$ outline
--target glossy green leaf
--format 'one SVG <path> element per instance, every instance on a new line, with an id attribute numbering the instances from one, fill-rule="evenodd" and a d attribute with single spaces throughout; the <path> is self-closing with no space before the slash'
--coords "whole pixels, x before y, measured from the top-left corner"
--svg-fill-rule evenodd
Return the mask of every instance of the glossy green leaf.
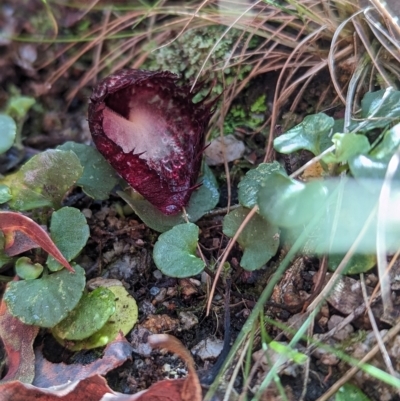
<path id="1" fill-rule="evenodd" d="M 332 145 L 330 134 L 334 125 L 334 119 L 322 113 L 306 116 L 302 122 L 285 133 L 274 139 L 274 149 L 281 153 L 288 154 L 298 150 L 305 149 L 311 151 L 314 155 L 318 155 L 330 146 Z"/>
<path id="2" fill-rule="evenodd" d="M 16 124 L 14 120 L 9 116 L 5 114 L 0 114 L 0 154 L 4 153 L 8 150 L 13 146 L 16 134 Z"/>
<path id="3" fill-rule="evenodd" d="M 214 208 L 217 204 L 219 200 L 219 196 L 218 185 L 212 172 L 208 166 L 204 164 L 203 169 L 203 173 L 198 182 L 202 184 L 198 189 L 194 191 L 186 208 L 187 216 L 190 222 L 194 222 L 201 218 L 206 213 Z M 179 224 L 184 224 L 186 219 L 180 214 L 173 216 L 167 216 L 162 213 L 147 201 L 140 196 L 135 194 L 131 195 L 126 192 L 118 191 L 119 196 L 126 201 L 145 224 L 151 228 L 159 232 L 164 232 Z"/>
<path id="4" fill-rule="evenodd" d="M 240 264 L 244 269 L 252 271 L 260 268 L 272 258 L 276 254 L 279 244 L 279 235 L 280 231 L 278 227 L 270 224 L 260 216 L 255 214 L 238 237 L 238 242 L 244 251 Z M 239 227 L 248 214 L 250 209 L 240 208 L 231 212 L 224 217 L 223 226 L 223 230 L 224 234 L 231 238 L 235 235 Z"/>
<path id="5" fill-rule="evenodd" d="M 95 199 L 100 200 L 108 199 L 110 193 L 117 184 L 119 179 L 116 174 L 115 171 L 98 151 L 93 147 L 73 142 L 67 142 L 56 149 L 65 150 L 63 151 L 71 150 L 77 155 L 83 168 L 84 168 L 83 173 L 76 184 L 82 187 L 83 191 L 89 196 Z"/>
<path id="6" fill-rule="evenodd" d="M 278 172 L 274 172 L 268 176 L 268 179 L 264 181 L 258 193 L 258 204 L 260 214 L 272 224 L 281 227 L 294 227 L 308 222 L 314 215 L 318 207 L 324 207 L 324 203 L 327 195 L 326 189 L 321 181 L 315 181 L 305 184 L 299 181 L 292 179 L 285 174 Z"/>
<path id="7" fill-rule="evenodd" d="M 44 275 L 40 278 L 35 280 L 29 280 L 13 281 L 8 284 L 4 295 L 4 299 L 7 304 L 10 313 L 17 317 L 26 324 L 49 328 L 53 327 L 67 316 L 70 311 L 75 308 L 81 298 L 85 283 L 85 271 L 78 265 L 74 265 L 75 273 L 72 273 L 65 269 L 52 274 Z"/>
<path id="8" fill-rule="evenodd" d="M 65 258 L 70 261 L 77 256 L 86 244 L 90 234 L 88 225 L 85 217 L 78 209 L 71 207 L 63 207 L 52 214 L 50 226 L 50 236 Z M 50 255 L 47 260 L 47 264 L 50 270 L 55 271 L 62 269 L 62 265 L 51 256 Z"/>
<path id="9" fill-rule="evenodd" d="M 382 180 L 385 176 L 387 170 L 388 162 L 387 160 L 378 159 L 375 157 L 367 155 L 358 155 L 349 159 L 349 168 L 353 176 L 358 179 L 365 179 Z"/>
<path id="10" fill-rule="evenodd" d="M 113 341 L 121 331 L 125 336 L 133 328 L 138 318 L 138 308 L 135 300 L 122 285 L 120 286 L 111 286 L 106 288 L 114 294 L 115 307 L 115 311 L 101 329 L 89 337 L 80 341 L 64 341 L 55 334 L 55 338 L 63 345 L 73 351 L 78 351 L 84 349 L 90 349 L 104 346 Z"/>
<path id="11" fill-rule="evenodd" d="M 100 287 L 89 293 L 84 293 L 77 306 L 69 313 L 67 317 L 55 326 L 52 331 L 56 336 L 62 339 L 73 340 L 82 340 L 92 335 L 101 329 L 109 319 L 112 314 L 115 313 L 115 296 L 113 292 L 106 288 Z"/>
<path id="12" fill-rule="evenodd" d="M 348 275 L 363 273 L 367 272 L 375 266 L 377 262 L 376 255 L 362 254 L 357 253 L 352 256 L 347 264 L 343 274 L 350 274 Z M 330 271 L 335 271 L 344 257 L 344 254 L 339 255 L 337 254 L 330 254 L 328 261 L 328 267 Z"/>
<path id="13" fill-rule="evenodd" d="M 67 191 L 74 185 L 81 175 L 83 170 L 78 158 L 73 151 L 48 150 L 34 156 L 26 163 L 21 168 L 18 172 L 9 175 L 1 180 L 1 184 L 7 185 L 10 189 L 12 198 L 9 202 L 10 207 L 16 210 L 22 211 L 47 206 L 57 209 L 61 206 L 61 202 Z"/>
<path id="14" fill-rule="evenodd" d="M 399 148 L 400 144 L 400 124 L 397 124 L 385 133 L 382 140 L 370 153 L 371 156 L 377 159 L 384 160 L 388 160 L 395 152 Z"/>
<path id="15" fill-rule="evenodd" d="M 12 197 L 10 189 L 8 186 L 1 184 L 0 185 L 0 204 L 8 202 Z"/>
<path id="16" fill-rule="evenodd" d="M 368 153 L 371 147 L 368 140 L 365 135 L 360 135 L 352 133 L 343 134 L 337 133 L 333 135 L 332 140 L 335 146 L 335 151 L 323 157 L 323 161 L 326 163 L 337 163 L 346 162 L 352 157 L 360 154 L 364 154 Z"/>
<path id="17" fill-rule="evenodd" d="M 356 127 L 363 123 L 364 127 L 363 130 L 369 130 L 377 128 L 382 128 L 399 120 L 400 112 L 400 91 L 393 90 L 391 87 L 387 89 L 383 89 L 375 92 L 370 92 L 366 93 L 361 102 L 361 117 L 367 120 L 366 124 L 362 122 L 357 124 Z"/>
<path id="18" fill-rule="evenodd" d="M 335 395 L 334 401 L 371 401 L 359 388 L 352 384 L 348 383 L 346 383 L 346 384 L 339 388 L 339 389 Z"/>
<path id="19" fill-rule="evenodd" d="M 247 172 L 245 176 L 241 181 L 238 186 L 238 191 L 239 203 L 243 206 L 250 209 L 254 207 L 257 203 L 257 198 L 259 189 L 263 182 L 267 179 L 269 175 L 275 172 L 280 172 L 285 173 L 285 171 L 281 164 L 276 161 L 272 163 L 262 163 L 256 168 Z"/>
<path id="20" fill-rule="evenodd" d="M 43 271 L 43 267 L 41 264 L 37 263 L 33 263 L 30 258 L 26 257 L 20 257 L 16 262 L 15 266 L 16 274 L 21 278 L 25 280 L 29 280 L 36 279 L 41 275 Z"/>
<path id="21" fill-rule="evenodd" d="M 190 277 L 202 272 L 205 266 L 204 262 L 196 256 L 196 248 L 198 240 L 199 228 L 193 223 L 179 224 L 170 230 L 160 235 L 154 246 L 153 256 L 155 264 L 164 274 L 173 277 Z"/>

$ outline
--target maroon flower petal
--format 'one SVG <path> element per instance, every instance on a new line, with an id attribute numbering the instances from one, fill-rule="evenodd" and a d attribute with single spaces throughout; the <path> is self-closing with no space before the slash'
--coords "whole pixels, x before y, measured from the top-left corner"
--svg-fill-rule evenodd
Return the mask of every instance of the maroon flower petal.
<path id="1" fill-rule="evenodd" d="M 206 130 L 211 116 L 216 99 L 205 102 L 206 98 L 196 104 L 192 101 L 197 92 L 190 92 L 190 85 L 179 85 L 179 77 L 169 72 L 155 72 L 127 69 L 116 72 L 98 83 L 91 96 L 89 107 L 89 125 L 95 145 L 99 151 L 122 177 L 137 191 L 162 212 L 168 215 L 178 213 L 188 202 L 196 183 L 201 165 Z"/>

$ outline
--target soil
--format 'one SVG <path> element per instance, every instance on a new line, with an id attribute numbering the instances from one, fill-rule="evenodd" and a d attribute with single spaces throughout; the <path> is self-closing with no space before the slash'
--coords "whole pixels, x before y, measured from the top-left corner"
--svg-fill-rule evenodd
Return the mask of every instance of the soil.
<path id="1" fill-rule="evenodd" d="M 230 254 L 228 261 L 232 268 L 231 277 L 218 283 L 210 315 L 205 314 L 210 279 L 205 274 L 184 280 L 167 277 L 157 270 L 152 259 L 152 250 L 158 234 L 150 229 L 134 214 L 121 215 L 122 200 L 114 194 L 107 201 L 99 202 L 88 197 L 78 189 L 74 189 L 64 200 L 64 205 L 73 206 L 83 211 L 87 217 L 91 235 L 87 245 L 77 261 L 86 271 L 87 279 L 102 277 L 118 279 L 136 300 L 139 308 L 139 322 L 127 338 L 133 345 L 148 332 L 165 332 L 176 336 L 190 350 L 203 339 L 222 339 L 228 334 L 230 345 L 235 340 L 253 307 L 284 253 L 284 248 L 265 268 L 252 272 L 244 271 L 239 264 L 242 250 L 236 245 Z M 12 149 L 0 158 L 0 174 L 7 174 L 15 170 L 33 154 L 62 144 L 68 141 L 90 144 L 91 140 L 86 119 L 88 100 L 92 85 L 85 86 L 71 102 L 66 102 L 66 93 L 85 72 L 85 60 L 66 70 L 50 89 L 43 90 L 46 80 L 64 60 L 50 63 L 40 71 L 21 62 L 21 42 L 0 43 L 0 109 L 4 107 L 11 91 L 16 90 L 22 94 L 35 97 L 38 101 L 25 120 L 22 133 L 24 150 Z M 155 351 L 145 356 L 138 347 L 131 360 L 107 375 L 108 383 L 114 390 L 129 394 L 148 388 L 151 384 L 164 378 L 183 378 L 187 372 L 184 363 L 172 354 Z M 294 263 L 289 275 L 285 275 L 275 291 L 270 304 L 265 307 L 268 316 L 284 323 L 303 309 L 305 296 L 312 293 L 315 275 L 319 268 L 319 261 L 303 257 L 301 261 L 302 269 L 296 270 Z M 201 230 L 200 245 L 206 260 L 218 260 L 229 240 L 222 233 L 223 214 L 214 213 L 204 217 L 197 223 Z M 325 363 L 313 356 L 309 368 L 310 373 L 305 400 L 314 401 L 339 378 L 347 368 L 344 363 L 332 364 Z M 42 330 L 35 343 L 35 347 L 43 344 L 43 352 L 48 361 L 87 364 L 100 355 L 98 350 L 73 353 L 60 346 L 47 331 Z M 263 143 L 265 139 L 262 134 L 255 134 L 245 138 L 249 153 L 253 155 L 252 163 L 244 160 L 230 163 L 231 173 L 232 204 L 237 201 L 236 185 L 249 168 L 261 162 L 263 158 Z M 318 103 L 321 94 L 329 83 L 325 72 L 313 82 L 298 108 L 294 119 L 281 119 L 282 127 L 298 122 Z M 289 399 L 298 400 L 304 388 L 300 374 L 296 377 L 282 375 L 282 383 Z M 195 355 L 198 373 L 205 387 L 215 375 L 213 367 L 217 362 L 216 358 L 204 361 Z M 314 331 L 321 334 L 327 331 L 327 323 L 331 315 L 341 313 L 328 305 L 317 319 Z M 221 199 L 218 207 L 224 208 L 227 203 L 227 187 L 223 167 L 214 167 L 214 172 L 221 185 Z M 16 34 L 29 32 L 30 21 L 26 21 L 21 32 L 16 27 L 22 18 L 17 13 L 13 23 L 6 21 L 4 9 L 0 15 L 0 24 L 8 23 Z M 53 47 L 28 43 L 25 52 L 47 52 L 49 59 L 54 55 Z M 309 155 L 302 153 L 295 159 L 285 160 L 285 165 L 292 171 L 308 160 Z M 187 329 L 181 312 L 190 312 L 199 322 Z M 225 300 L 230 286 L 230 296 L 228 300 L 230 317 L 229 334 L 225 323 Z M 276 72 L 259 78 L 259 82 L 276 82 Z M 233 387 L 240 393 L 243 385 L 243 378 L 240 374 Z M 379 391 L 371 385 L 369 391 L 372 399 L 379 399 Z M 264 373 L 259 369 L 250 386 L 257 384 Z M 367 323 L 361 321 L 355 329 L 361 332 L 369 328 Z M 280 332 L 272 326 L 268 327 L 271 338 Z M 333 108 L 330 113 L 340 113 L 341 109 Z M 287 116 L 288 109 L 280 111 L 283 117 Z M 275 399 L 275 389 L 267 399 Z M 207 271 L 212 280 L 214 273 Z M 11 270 L 2 274 L 14 274 Z"/>

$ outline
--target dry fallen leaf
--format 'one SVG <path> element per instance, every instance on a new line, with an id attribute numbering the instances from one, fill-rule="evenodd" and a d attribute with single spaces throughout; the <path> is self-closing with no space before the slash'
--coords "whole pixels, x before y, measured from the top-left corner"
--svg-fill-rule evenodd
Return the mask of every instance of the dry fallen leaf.
<path id="1" fill-rule="evenodd" d="M 36 244 L 42 248 L 66 268 L 72 272 L 74 272 L 74 270 L 58 249 L 50 237 L 43 228 L 31 219 L 19 213 L 6 211 L 0 211 L 0 229 L 4 234 L 6 242 L 5 247 L 5 252 L 11 249 L 11 254 L 15 255 L 26 250 L 26 245 L 23 240 L 19 245 L 18 240 L 18 238 L 15 234 L 16 232 L 20 232 L 36 243 Z M 19 253 L 18 250 L 18 246 L 20 246 Z"/>
<path id="2" fill-rule="evenodd" d="M 64 363 L 55 364 L 48 361 L 43 357 L 40 349 L 36 350 L 35 376 L 33 383 L 35 386 L 45 388 L 61 385 L 73 381 L 82 380 L 97 374 L 104 375 L 113 369 L 123 364 L 127 359 L 131 358 L 132 351 L 132 347 L 126 339 L 120 334 L 117 339 L 107 345 L 104 351 L 103 357 L 89 364 L 84 365 L 80 364 L 72 364 L 68 365 Z"/>
<path id="3" fill-rule="evenodd" d="M 34 364 L 35 358 L 32 345 L 39 329 L 37 326 L 26 325 L 10 314 L 4 301 L 0 303 L 0 334 L 7 356 L 7 374 L 0 382 L 1 383 L 13 380 L 19 380 L 26 383 L 31 383 L 34 377 Z"/>

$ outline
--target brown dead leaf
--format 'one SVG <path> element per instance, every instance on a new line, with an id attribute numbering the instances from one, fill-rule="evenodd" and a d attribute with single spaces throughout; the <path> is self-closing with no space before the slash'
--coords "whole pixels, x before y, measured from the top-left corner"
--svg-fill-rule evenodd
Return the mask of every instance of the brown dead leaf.
<path id="1" fill-rule="evenodd" d="M 19 213 L 6 211 L 0 211 L 0 230 L 4 233 L 6 241 L 5 248 L 6 254 L 9 249 L 12 256 L 17 254 L 26 250 L 25 246 L 22 241 L 19 245 L 18 240 L 15 234 L 17 232 L 21 232 L 28 237 L 52 256 L 66 268 L 72 272 L 74 272 L 74 270 L 58 249 L 44 229 L 31 219 Z M 20 246 L 19 253 L 18 250 L 18 246 Z"/>
<path id="2" fill-rule="evenodd" d="M 75 364 L 68 365 L 63 363 L 55 364 L 48 361 L 44 358 L 40 349 L 35 352 L 36 359 L 35 368 L 35 377 L 33 381 L 34 385 L 39 387 L 46 388 L 53 386 L 61 385 L 72 381 L 83 380 L 94 375 L 104 375 L 113 369 L 123 364 L 127 359 L 131 357 L 132 347 L 121 333 L 118 338 L 106 346 L 103 357 L 87 365 Z"/>
<path id="3" fill-rule="evenodd" d="M 0 387 L 0 401 L 86 401 L 99 401 L 104 400 L 106 395 L 108 401 L 129 401 L 133 400 L 132 395 L 126 395 L 113 392 L 107 385 L 106 380 L 98 375 L 79 381 L 74 381 L 55 388 L 49 389 L 38 388 L 32 385 L 26 384 L 16 381 L 10 382 L 5 384 Z"/>
<path id="4" fill-rule="evenodd" d="M 10 314 L 3 300 L 0 305 L 0 336 L 3 342 L 7 357 L 7 365 L 8 369 L 5 377 L 0 382 L 1 383 L 7 382 L 13 380 L 19 380 L 26 383 L 32 383 L 34 376 L 34 360 L 35 358 L 32 345 L 39 329 L 37 326 L 26 325 Z"/>

